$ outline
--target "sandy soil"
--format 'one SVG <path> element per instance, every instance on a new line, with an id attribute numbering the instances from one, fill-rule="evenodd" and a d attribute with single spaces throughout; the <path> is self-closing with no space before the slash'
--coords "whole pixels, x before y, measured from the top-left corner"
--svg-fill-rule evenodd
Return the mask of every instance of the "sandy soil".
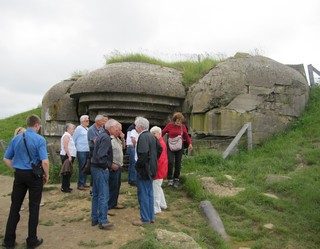
<path id="1" fill-rule="evenodd" d="M 99 248 L 118 248 L 133 239 L 137 239 L 143 236 L 140 227 L 136 227 L 131 224 L 132 221 L 139 219 L 139 212 L 136 194 L 136 188 L 123 183 L 121 187 L 120 202 L 124 204 L 127 208 L 119 210 L 111 210 L 116 215 L 108 218 L 115 224 L 113 230 L 101 230 L 96 226 L 92 228 L 90 219 L 91 199 L 88 191 L 80 191 L 76 189 L 76 185 L 74 182 L 71 187 L 75 190 L 71 194 L 59 192 L 59 185 L 45 185 L 46 189 L 43 194 L 43 201 L 45 205 L 40 208 L 40 223 L 38 227 L 38 236 L 43 238 L 45 243 L 39 248 L 73 248 L 88 248 L 92 247 Z M 0 176 L 1 185 L 0 192 L 0 230 L 0 238 L 2 243 L 3 237 L 11 200 L 10 199 L 13 178 L 4 176 Z M 17 230 L 17 248 L 25 248 L 25 240 L 27 236 L 28 210 L 28 200 L 25 200 L 25 209 L 20 212 L 21 218 Z M 159 215 L 165 218 L 171 212 L 163 212 Z"/>

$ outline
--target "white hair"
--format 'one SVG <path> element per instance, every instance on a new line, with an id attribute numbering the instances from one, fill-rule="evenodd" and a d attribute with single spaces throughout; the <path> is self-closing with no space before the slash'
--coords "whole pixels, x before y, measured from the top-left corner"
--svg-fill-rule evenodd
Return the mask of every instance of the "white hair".
<path id="1" fill-rule="evenodd" d="M 65 131 L 66 131 L 70 128 L 75 128 L 75 125 L 71 123 L 67 123 L 65 127 Z"/>
<path id="2" fill-rule="evenodd" d="M 153 126 L 150 130 L 150 131 L 152 134 L 155 133 L 160 135 L 160 137 L 162 133 L 162 129 L 161 128 L 157 126 Z"/>
<path id="3" fill-rule="evenodd" d="M 82 122 L 86 120 L 89 120 L 89 116 L 87 115 L 82 115 L 80 118 L 80 122 Z"/>
<path id="4" fill-rule="evenodd" d="M 98 114 L 95 118 L 95 122 L 102 120 L 104 117 L 104 115 L 100 114 Z"/>
<path id="5" fill-rule="evenodd" d="M 137 117 L 135 121 L 136 128 L 138 126 L 139 126 L 144 130 L 148 130 L 149 128 L 149 121 L 145 118 L 141 117 Z"/>
<path id="6" fill-rule="evenodd" d="M 116 127 L 117 125 L 121 125 L 120 124 L 117 120 L 113 119 L 109 119 L 106 123 L 105 125 L 105 129 L 107 129 L 107 130 L 111 128 L 112 127 Z"/>

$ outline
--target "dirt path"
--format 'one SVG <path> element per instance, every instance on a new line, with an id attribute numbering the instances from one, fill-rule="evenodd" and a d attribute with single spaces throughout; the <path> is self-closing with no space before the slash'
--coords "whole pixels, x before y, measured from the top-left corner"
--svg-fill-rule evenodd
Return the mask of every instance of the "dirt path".
<path id="1" fill-rule="evenodd" d="M 40 248 L 73 248 L 71 249 L 88 247 L 103 248 L 118 248 L 129 241 L 143 236 L 141 232 L 141 228 L 131 225 L 132 220 L 139 219 L 139 212 L 136 194 L 136 188 L 122 182 L 120 198 L 120 203 L 124 203 L 127 209 L 117 210 L 112 210 L 116 215 L 109 218 L 111 222 L 115 223 L 115 227 L 111 230 L 101 230 L 91 226 L 90 212 L 91 206 L 91 199 L 88 191 L 82 191 L 76 190 L 76 183 L 71 183 L 74 190 L 71 194 L 59 192 L 59 185 L 46 185 L 43 195 L 43 201 L 45 205 L 40 209 L 40 223 L 38 229 L 38 236 L 44 238 L 44 243 Z M 0 229 L 1 243 L 2 241 L 10 205 L 10 196 L 13 178 L 5 176 L 0 176 L 1 187 L 0 188 Z M 26 209 L 20 212 L 21 218 L 17 230 L 17 240 L 18 246 L 15 248 L 25 248 L 25 239 L 27 235 L 28 209 L 27 208 L 28 202 L 24 201 Z M 163 212 L 159 215 L 165 218 L 171 212 Z"/>

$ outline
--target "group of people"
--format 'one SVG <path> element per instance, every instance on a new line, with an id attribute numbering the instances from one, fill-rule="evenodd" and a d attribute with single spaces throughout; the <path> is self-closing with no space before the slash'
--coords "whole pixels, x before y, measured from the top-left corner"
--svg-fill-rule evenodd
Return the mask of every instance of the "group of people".
<path id="1" fill-rule="evenodd" d="M 87 183 L 87 176 L 82 170 L 89 160 L 91 164 L 91 175 L 92 197 L 91 216 L 92 226 L 97 226 L 101 229 L 108 229 L 114 226 L 108 219 L 109 209 L 121 209 L 125 207 L 118 203 L 121 182 L 121 168 L 123 164 L 123 152 L 126 147 L 129 158 L 128 177 L 128 183 L 133 186 L 137 186 L 138 201 L 140 206 L 140 219 L 131 223 L 138 226 L 155 222 L 155 215 L 167 207 L 162 187 L 163 179 L 167 178 L 169 186 L 178 187 L 180 174 L 183 150 L 181 146 L 177 149 L 171 150 L 170 138 L 175 138 L 180 136 L 180 140 L 188 142 L 188 149 L 192 151 L 192 143 L 187 131 L 186 127 L 183 123 L 184 117 L 179 111 L 173 115 L 172 122 L 168 123 L 162 131 L 160 127 L 154 126 L 149 130 L 149 121 L 143 117 L 137 117 L 134 123 L 128 128 L 126 140 L 123 132 L 121 123 L 114 119 L 110 119 L 105 115 L 96 115 L 94 125 L 89 127 L 89 115 L 80 116 L 80 125 L 76 126 L 70 123 L 66 124 L 65 131 L 61 138 L 61 148 L 60 155 L 62 163 L 61 174 L 62 178 L 61 191 L 67 193 L 71 193 L 70 180 L 73 162 L 77 158 L 79 171 L 77 186 L 78 190 L 85 190 L 91 187 Z M 37 133 L 40 128 L 40 118 L 35 115 L 30 115 L 27 120 L 28 129 L 24 132 L 27 139 L 32 161 L 26 160 L 28 156 L 23 143 L 25 138 L 20 135 L 15 136 L 11 141 L 4 157 L 5 164 L 14 171 L 14 181 L 11 205 L 4 240 L 2 245 L 6 248 L 14 248 L 16 235 L 15 236 L 16 227 L 19 221 L 19 212 L 27 190 L 29 190 L 29 229 L 27 241 L 27 248 L 35 248 L 43 243 L 43 239 L 37 237 L 37 228 L 39 216 L 39 209 L 42 193 L 43 184 L 47 183 L 49 179 L 49 164 L 45 139 Z M 34 179 L 32 171 L 32 164 L 41 161 L 44 170 L 43 179 Z M 168 143 L 161 137 L 168 133 Z"/>

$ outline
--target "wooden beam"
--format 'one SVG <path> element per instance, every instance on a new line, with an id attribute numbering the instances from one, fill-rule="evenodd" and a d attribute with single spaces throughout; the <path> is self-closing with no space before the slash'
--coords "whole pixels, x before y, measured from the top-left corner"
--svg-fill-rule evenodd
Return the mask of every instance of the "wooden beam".
<path id="1" fill-rule="evenodd" d="M 236 136 L 227 148 L 223 154 L 223 158 L 225 159 L 231 152 L 238 143 L 241 138 L 243 135 L 247 130 L 250 126 L 250 135 L 248 137 L 248 149 L 251 150 L 252 148 L 252 136 L 251 123 L 246 123 L 238 133 Z M 249 141 L 250 139 L 250 143 Z"/>
<path id="2" fill-rule="evenodd" d="M 6 150 L 6 148 L 4 140 L 1 139 L 0 141 L 0 145 L 4 153 Z"/>
<path id="3" fill-rule="evenodd" d="M 320 75 L 320 71 L 319 71 L 314 67 L 312 65 L 313 72 L 315 72 L 319 77 Z"/>
<path id="4" fill-rule="evenodd" d="M 310 84 L 310 86 L 313 86 L 314 84 L 313 68 L 313 67 L 310 63 L 308 66 L 308 72 Z"/>

